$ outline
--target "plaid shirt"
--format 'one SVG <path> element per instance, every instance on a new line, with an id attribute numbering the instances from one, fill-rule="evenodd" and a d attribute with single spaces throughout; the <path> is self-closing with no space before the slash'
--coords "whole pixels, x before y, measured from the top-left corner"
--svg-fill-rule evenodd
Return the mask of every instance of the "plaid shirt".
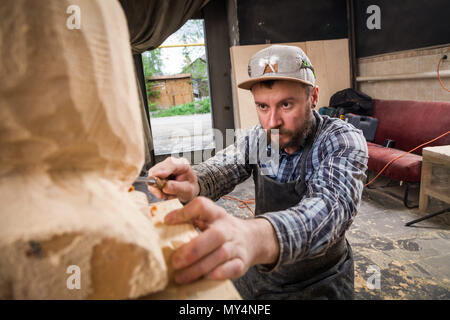
<path id="1" fill-rule="evenodd" d="M 283 264 L 293 263 L 301 259 L 319 256 L 339 238 L 352 223 L 360 203 L 368 156 L 367 144 L 361 130 L 341 120 L 322 115 L 324 123 L 323 129 L 313 145 L 306 160 L 306 194 L 298 204 L 285 210 L 265 213 L 256 217 L 267 219 L 274 227 L 279 243 L 280 253 L 277 263 L 268 272 Z M 256 125 L 234 143 L 211 158 L 193 168 L 198 177 L 200 188 L 200 195 L 208 197 L 215 201 L 233 190 L 235 186 L 249 178 L 252 172 L 252 167 L 248 162 L 248 149 L 256 143 L 260 125 Z M 296 181 L 299 177 L 302 147 L 297 151 L 290 155 L 280 149 L 279 156 L 279 168 L 273 168 L 268 176 L 280 182 Z M 272 168 L 273 164 L 261 162 L 257 165 L 262 169 Z M 240 163 L 235 160 L 244 155 L 245 160 Z"/>

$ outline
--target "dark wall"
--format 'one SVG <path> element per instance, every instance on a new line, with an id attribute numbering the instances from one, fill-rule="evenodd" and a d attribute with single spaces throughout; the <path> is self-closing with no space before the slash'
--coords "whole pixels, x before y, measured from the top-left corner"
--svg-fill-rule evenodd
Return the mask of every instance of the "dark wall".
<path id="1" fill-rule="evenodd" d="M 223 136 L 226 137 L 226 129 L 234 129 L 234 124 L 233 107 L 230 69 L 231 71 L 231 63 L 229 49 L 230 45 L 229 43 L 228 26 L 226 5 L 226 1 L 212 0 L 202 10 L 202 14 L 205 21 L 205 28 L 208 69 L 210 85 L 210 92 L 212 108 L 213 127 L 220 130 Z"/>
<path id="2" fill-rule="evenodd" d="M 355 23 L 356 53 L 357 57 L 362 57 L 385 53 L 437 45 L 450 43 L 450 0 L 355 0 Z M 366 13 L 367 7 L 371 5 L 379 5 L 381 12 L 381 30 L 369 30 L 366 25 L 367 18 L 371 15 Z"/>
<path id="3" fill-rule="evenodd" d="M 348 33 L 347 28 L 347 23 L 346 0 L 280 0 L 276 1 L 272 0 L 237 0 L 237 12 L 239 32 L 239 39 L 240 45 L 262 44 L 266 43 L 295 42 L 346 38 Z"/>

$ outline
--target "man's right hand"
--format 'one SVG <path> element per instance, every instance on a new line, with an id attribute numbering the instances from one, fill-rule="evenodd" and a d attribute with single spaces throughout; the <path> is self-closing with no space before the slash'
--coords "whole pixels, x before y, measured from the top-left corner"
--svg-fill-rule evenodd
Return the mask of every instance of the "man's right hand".
<path id="1" fill-rule="evenodd" d="M 154 176 L 162 178 L 166 178 L 171 175 L 176 178 L 167 182 L 162 190 L 152 186 L 148 186 L 150 192 L 151 192 L 159 198 L 165 199 L 178 198 L 182 203 L 186 203 L 190 201 L 199 194 L 200 186 L 199 188 L 198 180 L 188 161 L 184 158 L 176 158 L 170 157 L 152 167 L 148 172 L 149 176 Z"/>

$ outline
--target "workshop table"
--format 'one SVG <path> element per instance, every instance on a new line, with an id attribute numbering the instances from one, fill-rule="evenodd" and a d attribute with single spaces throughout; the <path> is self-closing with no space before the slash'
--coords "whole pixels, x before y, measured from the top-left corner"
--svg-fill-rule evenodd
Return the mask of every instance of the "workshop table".
<path id="1" fill-rule="evenodd" d="M 450 168 L 450 145 L 446 145 L 444 146 L 428 147 L 423 149 L 422 154 L 423 158 L 422 162 L 421 181 L 420 189 L 419 210 L 422 212 L 426 212 L 428 205 L 430 196 L 445 202 L 450 203 L 450 183 L 446 183 L 437 185 L 432 182 L 432 170 L 434 165 L 442 165 Z M 445 179 L 449 180 L 449 174 Z"/>
<path id="2" fill-rule="evenodd" d="M 422 164 L 420 189 L 419 208 L 420 212 L 426 212 L 428 207 L 430 196 L 450 204 L 450 145 L 446 145 L 444 146 L 439 146 L 423 148 L 422 155 Z M 440 211 L 409 222 L 406 225 L 408 226 L 415 223 L 438 215 L 450 211 L 450 207 Z M 433 174 L 433 169 L 438 167 L 445 168 L 441 175 L 437 179 Z"/>

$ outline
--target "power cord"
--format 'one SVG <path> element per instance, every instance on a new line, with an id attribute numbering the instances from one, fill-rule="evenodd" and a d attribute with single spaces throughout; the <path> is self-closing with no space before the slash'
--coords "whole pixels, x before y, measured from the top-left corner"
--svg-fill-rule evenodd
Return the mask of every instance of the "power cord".
<path id="1" fill-rule="evenodd" d="M 388 166 L 395 161 L 404 156 L 416 150 L 421 147 L 431 143 L 441 138 L 450 133 L 450 131 L 447 131 L 447 132 L 435 138 L 416 147 L 407 152 L 400 155 L 391 160 L 383 167 L 381 171 L 378 172 L 378 173 L 371 181 L 364 185 L 364 187 L 368 186 L 370 184 L 375 181 Z"/>
<path id="2" fill-rule="evenodd" d="M 250 208 L 249 204 L 255 204 L 255 200 L 256 199 L 252 198 L 246 200 L 242 200 L 231 196 L 222 196 L 221 198 L 225 200 L 231 200 L 235 201 L 240 202 L 239 208 L 247 208 L 251 212 L 254 217 L 255 215 L 255 214 L 251 207 Z"/>
<path id="3" fill-rule="evenodd" d="M 364 185 L 364 187 L 366 187 L 375 181 L 381 174 L 383 172 L 387 169 L 387 167 L 395 161 L 404 156 L 418 149 L 419 148 L 431 143 L 445 136 L 450 133 L 450 131 L 447 131 L 447 132 L 439 136 L 420 145 L 399 156 L 396 157 L 388 162 L 378 173 L 371 181 Z M 231 196 L 222 196 L 221 198 L 225 200 L 231 200 L 235 201 L 240 202 L 239 208 L 247 208 L 251 212 L 254 217 L 256 215 L 255 214 L 251 207 L 250 208 L 249 204 L 255 204 L 255 200 L 256 199 L 252 198 L 246 200 L 242 200 Z"/>

